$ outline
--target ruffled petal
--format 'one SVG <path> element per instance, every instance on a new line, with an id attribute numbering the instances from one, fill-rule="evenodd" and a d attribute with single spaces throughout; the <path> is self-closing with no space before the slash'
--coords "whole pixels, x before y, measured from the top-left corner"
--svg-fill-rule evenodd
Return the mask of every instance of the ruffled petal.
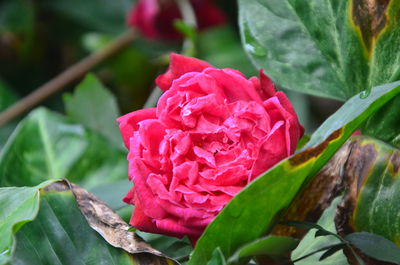
<path id="1" fill-rule="evenodd" d="M 170 65 L 168 70 L 165 74 L 161 75 L 156 79 L 156 83 L 163 91 L 167 91 L 171 86 L 173 80 L 177 79 L 186 73 L 193 72 L 200 72 L 206 68 L 212 66 L 204 61 L 194 58 L 181 55 L 175 53 L 171 53 L 170 58 Z"/>
<path id="2" fill-rule="evenodd" d="M 154 108 L 147 108 L 149 109 L 144 109 L 132 112 L 122 116 L 117 119 L 117 121 L 119 124 L 120 131 L 125 145 L 129 150 L 130 141 L 131 136 L 132 137 L 134 130 L 135 132 L 138 128 L 138 123 L 141 121 L 148 119 L 155 119 L 156 117 L 156 109 Z"/>

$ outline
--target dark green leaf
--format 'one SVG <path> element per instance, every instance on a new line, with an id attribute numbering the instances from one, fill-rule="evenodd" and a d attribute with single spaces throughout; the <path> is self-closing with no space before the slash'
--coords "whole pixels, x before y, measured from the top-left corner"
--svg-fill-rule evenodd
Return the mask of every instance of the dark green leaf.
<path id="1" fill-rule="evenodd" d="M 375 259 L 382 261 L 389 262 L 397 264 L 400 264 L 400 248 L 398 247 L 392 242 L 384 237 L 378 235 L 365 232 L 358 232 L 347 235 L 344 239 L 348 241 L 360 250 L 365 254 Z"/>
<path id="2" fill-rule="evenodd" d="M 344 249 L 347 245 L 345 243 L 341 243 L 333 246 L 325 252 L 323 253 L 319 259 L 319 261 L 325 260 L 327 258 L 333 255 L 339 251 Z"/>
<path id="3" fill-rule="evenodd" d="M 48 185 L 44 185 L 40 188 L 36 188 L 37 195 L 40 193 L 40 209 L 34 221 L 27 224 L 17 233 L 17 245 L 11 264 L 86 264 L 157 264 L 174 264 L 174 262 L 165 258 L 161 253 L 153 249 L 134 234 L 127 231 L 129 226 L 125 223 L 105 205 L 95 197 L 84 190 L 65 181 L 59 181 Z M 38 204 L 39 196 L 35 196 Z"/>
<path id="4" fill-rule="evenodd" d="M 356 94 L 371 87 L 395 81 L 400 79 L 400 57 L 395 55 L 400 44 L 400 28 L 397 23 L 400 6 L 396 1 L 370 2 L 350 0 L 331 1 L 327 0 L 259 0 L 255 1 L 239 0 L 240 26 L 243 45 L 255 65 L 259 68 L 264 68 L 269 76 L 277 83 L 286 88 L 309 94 L 343 100 L 347 99 Z"/>
<path id="5" fill-rule="evenodd" d="M 315 132 L 306 146 L 298 153 L 280 162 L 274 167 L 260 176 L 233 198 L 207 228 L 197 243 L 189 264 L 204 264 L 210 257 L 216 247 L 220 247 L 225 256 L 230 256 L 241 246 L 255 240 L 272 229 L 281 216 L 294 200 L 297 195 L 332 156 L 352 133 L 358 127 L 372 114 L 383 105 L 400 92 L 400 81 L 380 87 L 375 87 L 370 96 L 364 99 L 357 95 L 348 101 Z"/>
<path id="6" fill-rule="evenodd" d="M 282 256 L 287 255 L 296 248 L 299 242 L 297 240 L 290 237 L 272 236 L 268 236 L 263 238 L 262 238 L 248 244 L 238 249 L 228 260 L 229 263 L 234 263 L 238 262 L 242 258 L 250 257 L 262 255 L 270 256 Z"/>
<path id="7" fill-rule="evenodd" d="M 115 120 L 120 116 L 116 100 L 112 94 L 107 90 L 93 74 L 88 74 L 84 80 L 77 86 L 73 94 L 65 94 L 64 97 L 66 112 L 68 117 L 74 122 L 79 123 L 91 129 L 95 132 L 105 137 L 109 141 L 115 145 L 122 148 L 122 139 L 119 132 L 117 123 Z"/>
<path id="8" fill-rule="evenodd" d="M 317 232 L 316 230 L 315 237 L 325 236 L 332 235 L 332 233 L 328 231 L 324 230 L 318 230 Z"/>
<path id="9" fill-rule="evenodd" d="M 126 153 L 117 149 L 105 141 L 103 137 L 98 136 L 79 125 L 68 123 L 63 116 L 48 111 L 44 109 L 39 109 L 34 111 L 21 122 L 8 141 L 0 155 L 0 186 L 15 186 L 36 185 L 48 179 L 55 179 L 66 178 L 88 188 L 126 178 L 127 174 Z"/>

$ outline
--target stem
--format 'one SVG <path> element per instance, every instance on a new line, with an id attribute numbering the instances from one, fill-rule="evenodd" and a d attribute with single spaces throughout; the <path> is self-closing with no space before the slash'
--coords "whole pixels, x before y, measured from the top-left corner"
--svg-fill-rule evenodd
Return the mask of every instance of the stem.
<path id="1" fill-rule="evenodd" d="M 110 43 L 103 49 L 90 55 L 84 59 L 68 68 L 62 73 L 35 90 L 30 94 L 13 105 L 0 114 L 0 126 L 5 124 L 24 113 L 28 111 L 50 96 L 57 92 L 62 90 L 63 88 L 84 75 L 94 67 L 114 55 L 126 48 L 135 38 L 135 31 L 129 30 Z"/>
<path id="2" fill-rule="evenodd" d="M 197 22 L 195 14 L 191 4 L 188 0 L 175 0 L 176 3 L 181 13 L 183 19 L 186 24 L 193 27 L 193 28 L 197 28 Z M 151 108 L 156 106 L 158 100 L 163 92 L 161 89 L 156 86 L 153 90 L 148 98 L 145 103 L 143 108 Z M 195 52 L 195 44 L 192 39 L 185 37 L 182 47 L 182 54 L 188 56 L 194 56 Z"/>
<path id="3" fill-rule="evenodd" d="M 195 29 L 198 27 L 197 22 L 196 16 L 192 6 L 189 0 L 175 0 L 176 3 L 179 9 L 182 16 L 184 22 Z M 182 54 L 189 56 L 195 56 L 195 44 L 193 40 L 189 38 L 185 38 L 183 44 L 182 50 Z"/>

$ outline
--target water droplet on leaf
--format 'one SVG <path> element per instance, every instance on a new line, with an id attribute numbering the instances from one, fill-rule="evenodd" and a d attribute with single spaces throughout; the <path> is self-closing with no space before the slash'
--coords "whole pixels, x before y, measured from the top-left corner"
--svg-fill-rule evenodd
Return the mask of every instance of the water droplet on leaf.
<path id="1" fill-rule="evenodd" d="M 363 99 L 367 98 L 371 93 L 371 88 L 367 88 L 369 89 L 363 90 L 360 94 L 360 98 Z"/>
<path id="2" fill-rule="evenodd" d="M 247 23 L 245 24 L 244 25 L 244 31 L 245 45 L 244 45 L 247 52 L 249 52 L 251 55 L 259 57 L 263 57 L 267 55 L 267 51 L 266 50 L 256 39 L 251 33 L 248 27 Z"/>

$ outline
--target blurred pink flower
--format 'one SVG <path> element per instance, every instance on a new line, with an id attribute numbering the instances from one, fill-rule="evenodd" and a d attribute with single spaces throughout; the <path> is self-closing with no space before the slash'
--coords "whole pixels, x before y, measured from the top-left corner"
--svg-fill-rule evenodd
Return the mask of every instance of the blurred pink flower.
<path id="1" fill-rule="evenodd" d="M 173 24 L 176 19 L 181 19 L 181 14 L 174 0 L 138 0 L 131 10 L 128 15 L 127 22 L 129 26 L 139 29 L 147 38 L 154 39 L 165 39 L 169 40 L 178 39 L 181 37 L 180 33 L 176 31 Z M 225 23 L 226 19 L 225 15 L 217 7 L 212 0 L 191 0 L 194 11 L 197 18 L 198 26 L 200 30 Z"/>

